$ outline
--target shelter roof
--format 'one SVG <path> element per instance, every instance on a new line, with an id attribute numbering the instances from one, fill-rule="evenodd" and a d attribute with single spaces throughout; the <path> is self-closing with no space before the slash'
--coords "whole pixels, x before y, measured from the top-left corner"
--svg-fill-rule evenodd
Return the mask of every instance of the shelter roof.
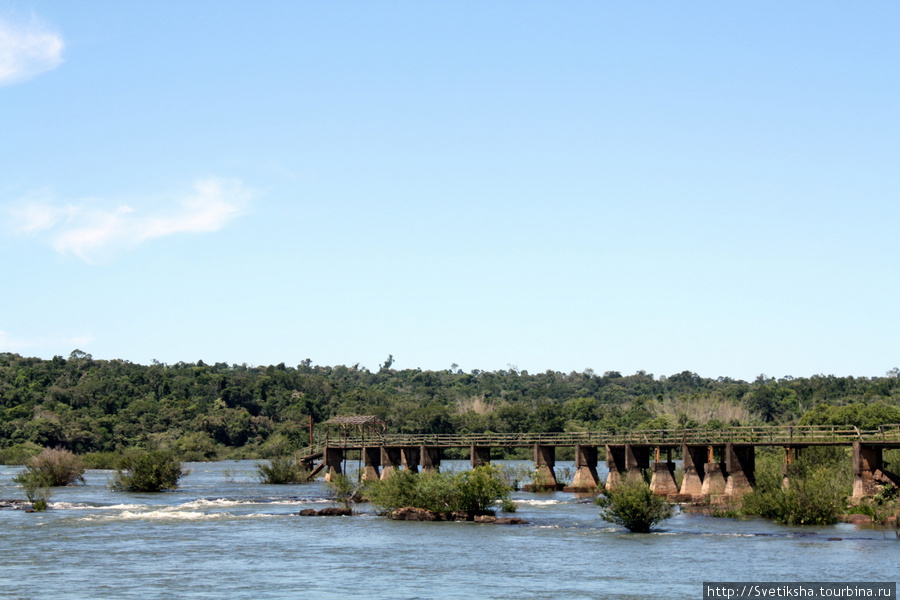
<path id="1" fill-rule="evenodd" d="M 386 422 L 373 415 L 366 416 L 340 416 L 334 417 L 325 422 L 326 425 L 386 425 Z"/>

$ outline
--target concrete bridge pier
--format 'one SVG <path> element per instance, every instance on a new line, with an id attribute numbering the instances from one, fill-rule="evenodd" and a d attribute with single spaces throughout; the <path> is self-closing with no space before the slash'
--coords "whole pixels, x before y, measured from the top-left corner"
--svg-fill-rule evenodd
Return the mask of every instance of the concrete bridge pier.
<path id="1" fill-rule="evenodd" d="M 854 476 L 853 499 L 859 499 L 874 496 L 878 493 L 880 485 L 875 479 L 876 471 L 883 470 L 883 448 L 879 446 L 873 446 L 865 445 L 858 441 L 854 441 L 852 446 L 853 454 L 853 470 Z"/>
<path id="2" fill-rule="evenodd" d="M 442 458 L 441 447 L 423 446 L 420 447 L 420 464 L 423 472 L 431 472 L 438 471 L 439 469 Z"/>
<path id="3" fill-rule="evenodd" d="M 470 463 L 472 467 L 482 466 L 490 463 L 491 457 L 491 447 L 471 445 L 470 448 Z"/>
<path id="4" fill-rule="evenodd" d="M 383 480 L 392 476 L 396 470 L 398 470 L 401 465 L 401 448 L 397 447 L 391 447 L 383 446 L 381 449 L 381 460 L 382 470 L 380 478 Z"/>
<path id="5" fill-rule="evenodd" d="M 344 450 L 340 448 L 325 447 L 324 456 L 324 461 L 328 470 L 324 478 L 326 482 L 334 481 L 334 478 L 342 474 L 342 464 L 344 460 Z"/>
<path id="6" fill-rule="evenodd" d="M 701 490 L 701 495 L 706 496 L 720 496 L 724 494 L 726 486 L 725 473 L 726 471 L 724 463 L 716 460 L 716 454 L 721 451 L 721 447 L 717 447 L 711 445 L 707 447 L 707 460 L 703 467 L 705 473 Z"/>
<path id="7" fill-rule="evenodd" d="M 680 495 L 693 497 L 701 495 L 703 483 L 706 473 L 704 468 L 708 452 L 706 446 L 683 445 L 682 450 L 684 475 L 681 486 Z"/>
<path id="8" fill-rule="evenodd" d="M 554 491 L 558 488 L 554 470 L 555 462 L 555 446 L 550 446 L 534 444 L 534 453 L 535 471 L 530 492 Z"/>
<path id="9" fill-rule="evenodd" d="M 790 472 L 793 464 L 801 457 L 802 447 L 798 446 L 785 446 L 785 459 L 782 468 L 782 472 L 783 476 L 782 481 L 782 489 L 786 491 L 790 486 Z"/>
<path id="10" fill-rule="evenodd" d="M 623 445 L 606 445 L 606 451 L 607 455 L 606 460 L 609 473 L 605 486 L 608 491 L 623 483 L 643 481 L 642 470 L 649 468 L 649 447 L 625 444 Z"/>
<path id="11" fill-rule="evenodd" d="M 381 465 L 381 447 L 365 447 L 362 449 L 363 461 L 363 469 L 360 478 L 363 481 L 379 480 L 380 476 L 379 470 Z"/>
<path id="12" fill-rule="evenodd" d="M 651 475 L 650 489 L 652 493 L 665 496 L 678 493 L 677 485 L 674 477 L 675 465 L 671 458 L 671 448 L 666 448 L 666 460 L 661 462 L 661 449 L 657 447 L 655 453 L 655 459 L 651 466 L 652 476 Z"/>
<path id="13" fill-rule="evenodd" d="M 726 482 L 724 493 L 734 499 L 752 491 L 755 484 L 755 447 L 751 445 L 738 445 L 728 442 L 725 449 L 725 460 Z"/>
<path id="14" fill-rule="evenodd" d="M 595 491 L 599 488 L 600 480 L 597 470 L 598 460 L 598 450 L 596 446 L 575 445 L 575 466 L 576 470 L 571 487 L 563 491 L 586 493 Z"/>
<path id="15" fill-rule="evenodd" d="M 420 460 L 420 449 L 417 445 L 416 447 L 405 447 L 401 448 L 401 463 L 404 469 L 413 472 L 418 472 Z"/>

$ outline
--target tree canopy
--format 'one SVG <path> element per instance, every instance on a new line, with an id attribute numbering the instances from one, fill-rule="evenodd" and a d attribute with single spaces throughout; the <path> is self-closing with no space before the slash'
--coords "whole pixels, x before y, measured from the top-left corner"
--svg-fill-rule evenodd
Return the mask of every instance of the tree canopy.
<path id="1" fill-rule="evenodd" d="M 302 446 L 309 435 L 303 427 L 310 415 L 317 424 L 337 415 L 376 415 L 397 432 L 444 433 L 489 432 L 543 432 L 704 427 L 777 423 L 856 425 L 862 429 L 900 421 L 900 379 L 893 370 L 884 377 L 864 378 L 825 376 L 774 379 L 761 376 L 751 383 L 728 378 L 708 379 L 691 372 L 656 377 L 642 371 L 629 375 L 611 371 L 600 375 L 590 371 L 565 373 L 550 371 L 532 374 L 515 369 L 464 373 L 455 366 L 444 371 L 394 370 L 391 355 L 376 373 L 360 366 L 318 366 L 307 360 L 295 367 L 194 363 L 140 365 L 122 360 L 98 360 L 76 349 L 67 359 L 59 356 L 47 360 L 0 352 L 0 448 L 27 443 L 81 453 L 120 451 L 130 447 L 167 448 L 198 459 L 214 457 L 221 448 L 261 449 L 270 444 Z"/>

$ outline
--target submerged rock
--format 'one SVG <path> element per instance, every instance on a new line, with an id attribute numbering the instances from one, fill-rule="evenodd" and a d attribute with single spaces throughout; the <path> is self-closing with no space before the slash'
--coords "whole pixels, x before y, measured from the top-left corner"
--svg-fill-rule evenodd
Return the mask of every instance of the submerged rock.
<path id="1" fill-rule="evenodd" d="M 871 516 L 862 514 L 850 514 L 848 515 L 841 515 L 838 519 L 842 522 L 856 524 L 870 524 L 874 521 Z"/>
<path id="2" fill-rule="evenodd" d="M 325 508 L 318 511 L 318 516 L 352 516 L 352 510 L 348 508 L 328 507 L 330 508 Z"/>
<path id="3" fill-rule="evenodd" d="M 325 508 L 318 511 L 314 509 L 304 509 L 294 514 L 301 516 L 352 516 L 352 510 L 347 508 L 328 507 L 330 508 Z"/>
<path id="4" fill-rule="evenodd" d="M 521 524 L 529 524 L 526 520 L 520 518 L 510 517 L 499 518 L 493 515 L 476 515 L 463 511 L 455 511 L 451 513 L 443 513 L 415 507 L 405 507 L 394 510 L 389 517 L 394 520 L 421 521 L 473 521 L 477 523 L 498 524 L 516 525 Z"/>
<path id="5" fill-rule="evenodd" d="M 394 510 L 389 517 L 394 520 L 421 521 L 444 521 L 448 519 L 445 514 L 420 508 L 412 507 L 405 507 Z"/>
<path id="6" fill-rule="evenodd" d="M 515 517 L 505 517 L 501 518 L 497 518 L 494 522 L 495 524 L 516 525 L 526 525 L 530 523 L 526 520 L 521 518 Z"/>

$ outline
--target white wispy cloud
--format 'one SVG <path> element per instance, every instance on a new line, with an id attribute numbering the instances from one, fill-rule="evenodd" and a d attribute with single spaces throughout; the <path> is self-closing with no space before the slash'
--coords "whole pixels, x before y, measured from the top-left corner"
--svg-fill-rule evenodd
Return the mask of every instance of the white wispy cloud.
<path id="1" fill-rule="evenodd" d="M 146 199 L 139 204 L 153 208 L 135 208 L 127 204 L 90 200 L 61 203 L 48 198 L 46 193 L 24 198 L 9 210 L 11 221 L 16 232 L 36 236 L 46 240 L 60 253 L 74 255 L 89 263 L 99 262 L 123 250 L 132 248 L 149 241 L 177 234 L 206 233 L 218 231 L 234 218 L 245 211 L 253 193 L 239 181 L 213 178 L 195 182 L 192 192 L 171 197 Z"/>
<path id="2" fill-rule="evenodd" d="M 28 353 L 35 350 L 60 353 L 66 349 L 83 348 L 87 347 L 96 339 L 92 336 L 88 335 L 60 338 L 43 336 L 34 338 L 24 338 L 0 329 L 0 352 Z"/>
<path id="3" fill-rule="evenodd" d="M 22 25 L 0 20 L 0 86 L 15 83 L 29 79 L 43 72 L 54 69 L 63 61 L 62 55 L 64 44 L 62 37 L 51 31 L 33 18 L 30 23 Z"/>
<path id="4" fill-rule="evenodd" d="M 0 330 L 0 351 L 7 352 L 15 351 L 15 349 L 23 346 L 23 342 L 6 331 Z"/>

